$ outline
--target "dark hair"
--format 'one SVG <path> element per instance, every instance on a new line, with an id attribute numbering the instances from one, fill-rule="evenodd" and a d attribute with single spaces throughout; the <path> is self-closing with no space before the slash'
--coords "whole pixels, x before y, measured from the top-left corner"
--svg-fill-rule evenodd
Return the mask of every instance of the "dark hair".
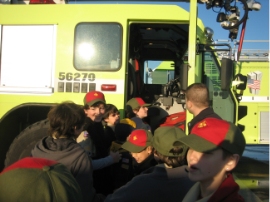
<path id="1" fill-rule="evenodd" d="M 134 129 L 131 125 L 123 123 L 117 123 L 115 126 L 115 136 L 117 141 L 122 143 L 126 141 L 127 138 L 131 133 Z"/>
<path id="2" fill-rule="evenodd" d="M 223 160 L 224 160 L 229 157 L 233 155 L 232 153 L 222 148 L 221 147 L 222 151 L 222 156 Z"/>
<path id="3" fill-rule="evenodd" d="M 169 166 L 174 168 L 177 167 L 184 165 L 187 165 L 187 161 L 186 157 L 187 151 L 185 148 L 185 146 L 174 146 L 169 152 L 175 155 L 180 154 L 182 154 L 184 150 L 185 152 L 185 154 L 184 155 L 180 155 L 176 157 L 166 156 L 161 154 L 156 150 L 154 151 L 157 156 L 158 156 L 160 161 L 167 164 Z"/>
<path id="4" fill-rule="evenodd" d="M 130 118 L 136 117 L 136 115 L 133 110 L 135 110 L 139 111 L 141 107 L 140 106 L 136 107 L 138 108 L 132 109 L 130 105 L 127 105 L 126 108 L 126 117 L 132 119 Z"/>
<path id="5" fill-rule="evenodd" d="M 103 119 L 104 119 L 108 118 L 111 114 L 118 113 L 119 115 L 119 110 L 118 109 L 115 105 L 111 104 L 106 104 L 105 109 L 105 114 L 104 112 Z"/>
<path id="6" fill-rule="evenodd" d="M 186 99 L 192 102 L 198 107 L 208 107 L 209 105 L 209 91 L 206 85 L 202 83 L 194 83 L 189 86 L 188 87 L 185 93 Z"/>
<path id="7" fill-rule="evenodd" d="M 75 135 L 75 126 L 78 130 L 79 129 L 84 125 L 86 116 L 82 107 L 72 102 L 66 102 L 61 103 L 55 106 L 49 111 L 48 116 L 47 116 L 50 123 L 50 127 L 49 129 L 50 135 L 56 138 L 61 138 L 59 137 L 64 136 L 68 138 L 76 138 Z"/>
<path id="8" fill-rule="evenodd" d="M 100 104 L 104 104 L 105 108 L 106 106 L 106 104 L 102 103 L 104 102 L 99 101 L 94 104 L 90 106 L 87 104 L 86 103 L 83 107 L 83 109 L 87 110 L 91 108 L 89 107 L 99 107 Z"/>

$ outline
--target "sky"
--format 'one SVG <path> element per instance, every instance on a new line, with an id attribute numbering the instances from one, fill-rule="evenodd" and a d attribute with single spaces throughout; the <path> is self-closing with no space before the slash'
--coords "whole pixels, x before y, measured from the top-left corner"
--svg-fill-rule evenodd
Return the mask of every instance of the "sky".
<path id="1" fill-rule="evenodd" d="M 269 6 L 269 0 L 254 0 L 262 5 L 260 11 L 249 11 L 248 15 L 248 19 L 246 23 L 246 27 L 245 31 L 244 40 L 247 40 L 243 42 L 242 50 L 247 49 L 266 50 L 266 52 L 269 52 Z M 222 28 L 219 22 L 216 23 L 217 13 L 221 9 L 217 8 L 207 10 L 205 4 L 198 4 L 198 16 L 204 23 L 205 27 L 209 27 L 213 29 L 214 33 L 213 37 L 214 41 L 219 40 L 228 40 L 232 48 L 234 47 L 234 42 L 231 42 L 231 39 L 229 39 L 229 31 Z M 168 4 L 176 4 L 180 6 L 189 11 L 189 3 L 184 2 L 180 3 L 174 2 L 162 2 L 162 0 L 154 2 L 149 2 L 145 1 L 144 3 Z M 243 7 L 242 2 L 238 1 L 237 5 L 240 10 L 240 16 L 243 16 L 244 12 L 242 8 Z M 239 28 L 238 35 L 236 40 L 240 39 L 241 30 L 242 28 L 242 23 Z M 117 3 L 123 3 L 123 0 Z M 258 42 L 258 40 L 263 41 L 265 42 Z M 220 11 L 224 13 L 224 9 Z M 143 3 L 141 1 L 136 3 Z M 128 2 L 133 2 L 131 1 L 125 1 Z M 231 7 L 233 4 L 231 2 Z"/>
<path id="2" fill-rule="evenodd" d="M 243 44 L 242 49 L 264 49 L 269 51 L 269 0 L 255 0 L 261 4 L 261 9 L 258 11 L 249 11 L 248 15 L 248 19 L 246 23 L 246 28 L 245 32 L 244 39 L 245 40 Z M 207 10 L 205 4 L 199 4 L 198 9 L 198 14 L 199 18 L 203 21 L 204 25 L 213 29 L 214 31 L 214 35 L 213 37 L 214 41 L 219 40 L 227 40 L 231 41 L 228 36 L 229 36 L 229 31 L 222 28 L 219 22 L 216 22 L 217 13 L 211 9 Z M 189 10 L 189 3 L 179 3 L 184 9 Z M 241 24 L 238 33 L 237 40 L 239 40 L 241 32 L 242 26 Z M 237 5 L 241 10 L 242 6 L 242 3 L 238 2 Z M 268 42 L 251 42 L 249 41 L 262 40 Z M 214 8 L 215 11 L 219 11 L 219 8 Z M 234 43 L 230 44 L 233 48 Z M 241 17 L 244 14 L 240 12 Z M 220 12 L 224 12 L 224 8 L 223 10 Z"/>
<path id="3" fill-rule="evenodd" d="M 269 4 L 269 0 L 254 0 L 255 2 L 259 2 L 261 5 L 261 9 L 258 11 L 249 11 L 248 15 L 248 19 L 246 23 L 246 26 L 244 38 L 244 42 L 241 50 L 248 49 L 254 49 L 269 52 L 270 48 L 269 47 L 269 9 L 270 5 Z M 222 28 L 219 22 L 216 23 L 217 13 L 221 9 L 217 8 L 211 9 L 206 9 L 206 4 L 198 4 L 198 16 L 203 22 L 206 27 L 210 27 L 214 32 L 213 39 L 214 41 L 221 40 L 228 40 L 221 43 L 229 43 L 233 49 L 236 41 L 231 42 L 231 39 L 229 39 L 229 31 Z M 148 4 L 154 3 L 155 4 L 176 4 L 180 6 L 189 11 L 189 3 L 185 2 L 178 3 L 178 2 L 163 1 L 161 0 L 144 1 L 140 0 L 141 1 L 125 0 L 121 0 L 113 2 L 117 3 L 135 3 L 139 4 L 143 3 Z M 238 1 L 237 5 L 240 10 L 240 17 L 244 14 L 242 2 Z M 239 27 L 238 35 L 236 40 L 240 39 L 241 30 L 242 28 L 242 23 Z M 107 0 L 102 0 L 98 3 L 112 3 L 114 0 L 105 1 Z M 220 11 L 224 13 L 224 9 Z M 233 4 L 231 2 L 231 7 Z M 257 41 L 260 40 L 261 42 Z"/>

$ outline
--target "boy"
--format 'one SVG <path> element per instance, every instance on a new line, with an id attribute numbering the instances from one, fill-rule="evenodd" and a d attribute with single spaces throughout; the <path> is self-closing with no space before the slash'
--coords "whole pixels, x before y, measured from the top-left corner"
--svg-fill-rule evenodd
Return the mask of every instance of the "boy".
<path id="1" fill-rule="evenodd" d="M 82 202 L 83 200 L 81 190 L 77 182 L 69 171 L 66 166 L 55 161 L 47 159 L 30 157 L 26 157 L 16 162 L 3 170 L 0 174 L 0 201 L 40 201 L 44 202 L 61 201 L 71 201 Z"/>
<path id="2" fill-rule="evenodd" d="M 91 91 L 85 94 L 84 101 L 84 111 L 86 115 L 86 119 L 87 123 L 84 129 L 85 131 L 77 138 L 77 142 L 82 145 L 83 148 L 89 152 L 89 154 L 93 160 L 93 176 L 94 186 L 98 193 L 102 193 L 106 195 L 112 192 L 113 188 L 111 184 L 110 168 L 109 166 L 119 161 L 122 155 L 117 152 L 109 152 L 110 147 L 111 143 L 111 139 L 106 136 L 102 122 L 103 117 L 105 112 L 106 103 L 104 94 L 99 91 Z"/>
<path id="3" fill-rule="evenodd" d="M 144 102 L 142 98 L 138 97 L 137 97 L 130 99 L 126 104 L 127 118 L 129 118 L 135 122 L 136 124 L 136 129 L 143 129 L 151 131 L 151 127 L 146 123 L 142 120 L 147 117 L 148 113 L 147 115 L 148 107 L 152 104 L 148 104 Z"/>
<path id="4" fill-rule="evenodd" d="M 232 123 L 222 120 L 214 118 L 206 118 L 195 125 L 191 131 L 191 134 L 180 139 L 180 141 L 188 146 L 189 150 L 187 154 L 188 168 L 188 174 L 190 179 L 197 182 L 189 191 L 182 202 L 187 202 L 198 201 L 202 202 L 206 201 L 210 202 L 223 201 L 232 202 L 230 201 L 239 202 L 245 201 L 238 193 L 239 187 L 234 180 L 231 172 L 236 166 L 245 148 L 245 139 L 241 131 Z"/>
<path id="5" fill-rule="evenodd" d="M 135 176 L 140 174 L 149 168 L 155 166 L 157 163 L 154 157 L 152 142 L 153 135 L 150 131 L 143 129 L 136 129 L 131 132 L 131 133 L 124 144 L 123 142 L 122 148 L 131 153 L 131 155 L 136 162 L 134 165 L 134 174 Z"/>
<path id="6" fill-rule="evenodd" d="M 122 156 L 121 160 L 117 163 L 112 165 L 111 170 L 112 175 L 113 179 L 114 189 L 118 189 L 120 187 L 124 185 L 133 178 L 134 174 L 133 165 L 133 159 L 129 151 L 126 150 L 122 148 L 123 143 L 126 142 L 127 138 L 135 128 L 136 126 L 135 122 L 127 118 L 126 119 L 122 119 L 120 122 L 115 125 L 115 134 L 116 140 L 112 142 L 110 150 L 113 152 L 117 152 L 117 150 Z"/>
<path id="7" fill-rule="evenodd" d="M 111 104 L 106 104 L 104 116 L 103 114 L 103 120 L 105 123 L 105 125 L 110 127 L 114 130 L 115 125 L 119 122 L 120 115 L 119 111 L 115 105 Z"/>
<path id="8" fill-rule="evenodd" d="M 103 93 L 98 91 L 91 91 L 85 94 L 84 101 L 84 111 L 86 115 L 86 124 L 84 127 L 84 132 L 81 133 L 77 139 L 77 141 L 89 154 L 93 159 L 93 169 L 96 170 L 101 169 L 114 163 L 118 162 L 121 156 L 117 153 L 112 153 L 108 156 L 110 145 L 110 140 L 106 138 L 103 126 L 102 121 L 105 111 L 106 104 L 105 97 Z"/>
<path id="9" fill-rule="evenodd" d="M 155 157 L 159 164 L 148 169 L 142 174 L 135 177 L 124 186 L 121 187 L 111 195 L 107 196 L 106 201 L 137 201 L 174 202 L 182 201 L 185 195 L 194 183 L 188 178 L 188 174 L 185 170 L 186 166 L 186 158 L 187 146 L 180 142 L 179 141 L 180 138 L 186 136 L 184 132 L 179 128 L 172 126 L 161 126 L 155 130 L 152 142 L 155 152 Z"/>
<path id="10" fill-rule="evenodd" d="M 120 114 L 119 111 L 115 105 L 111 104 L 106 104 L 105 111 L 105 112 L 103 116 L 103 125 L 106 139 L 108 140 L 107 142 L 108 146 L 106 147 L 110 147 L 112 143 L 115 139 L 115 134 L 114 129 L 115 131 L 115 126 L 119 121 Z"/>
<path id="11" fill-rule="evenodd" d="M 57 105 L 50 110 L 48 114 L 48 119 L 50 123 L 49 136 L 42 139 L 36 144 L 31 153 L 33 157 L 51 159 L 49 160 L 54 160 L 65 165 L 76 179 L 82 191 L 84 201 L 102 201 L 102 199 L 97 195 L 93 186 L 93 178 L 92 174 L 93 170 L 91 157 L 90 158 L 79 144 L 77 144 L 76 139 L 82 131 L 85 120 L 85 115 L 82 107 L 72 102 L 64 102 Z"/>

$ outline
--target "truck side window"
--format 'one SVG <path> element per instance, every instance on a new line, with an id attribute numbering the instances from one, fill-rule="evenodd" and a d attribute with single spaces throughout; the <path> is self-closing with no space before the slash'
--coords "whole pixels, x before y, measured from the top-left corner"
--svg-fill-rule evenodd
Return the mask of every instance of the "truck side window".
<path id="1" fill-rule="evenodd" d="M 99 71 L 114 71 L 119 69 L 121 65 L 122 39 L 122 28 L 120 24 L 114 23 L 78 23 L 75 29 L 74 52 L 74 65 L 76 69 L 90 71 L 94 70 Z"/>
<path id="2" fill-rule="evenodd" d="M 146 84 L 165 84 L 171 80 L 174 79 L 174 66 L 171 65 L 175 63 L 172 61 L 145 61 L 144 69 L 145 67 L 144 82 Z"/>
<path id="3" fill-rule="evenodd" d="M 205 73 L 206 75 L 210 80 L 212 84 L 212 86 L 208 86 L 209 88 L 213 88 L 214 91 L 221 91 L 221 84 L 220 75 L 220 71 L 216 62 L 214 59 L 215 58 L 212 53 L 206 52 L 204 56 L 205 65 L 204 63 Z"/>

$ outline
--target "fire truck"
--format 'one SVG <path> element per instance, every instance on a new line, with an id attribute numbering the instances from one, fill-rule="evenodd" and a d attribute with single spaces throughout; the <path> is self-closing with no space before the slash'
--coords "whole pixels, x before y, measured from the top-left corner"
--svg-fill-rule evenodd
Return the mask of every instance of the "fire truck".
<path id="1" fill-rule="evenodd" d="M 252 144 L 269 144 L 269 55 L 270 51 L 267 49 L 243 49 L 240 54 L 238 61 L 234 62 L 235 74 L 240 73 L 247 76 L 247 81 L 246 90 L 240 92 L 238 97 L 239 101 L 239 109 L 242 109 L 241 113 L 238 114 L 238 127 L 240 127 L 245 135 L 247 143 Z M 251 43 L 270 43 L 266 40 L 246 40 L 246 42 Z M 224 57 L 229 57 L 227 53 L 220 51 L 218 53 L 220 60 Z M 236 49 L 234 49 L 232 57 L 233 61 L 235 59 L 235 55 Z M 239 43 L 236 40 L 235 44 Z"/>
<path id="2" fill-rule="evenodd" d="M 235 81 L 233 82 L 237 85 L 242 85 L 237 82 L 237 77 L 243 75 L 247 76 L 247 84 L 245 90 L 239 90 L 235 89 L 235 93 L 239 101 L 238 112 L 238 127 L 242 130 L 245 135 L 246 141 L 250 144 L 269 144 L 269 68 L 269 50 L 265 49 L 243 49 L 237 62 L 235 59 L 236 45 L 229 56 L 229 51 L 217 51 L 218 57 L 221 61 L 223 57 L 230 58 L 234 61 Z M 169 61 L 161 61 L 156 67 L 151 69 L 145 77 L 145 83 L 151 83 L 155 84 L 166 83 L 174 78 L 174 72 L 173 63 Z M 210 56 L 205 58 L 205 72 L 210 77 L 214 84 L 219 82 L 219 73 L 214 73 L 215 70 L 213 62 Z M 219 105 L 215 105 L 218 103 L 214 101 L 212 106 L 217 114 L 224 117 L 223 110 L 219 110 Z M 259 43 L 269 43 L 269 41 L 263 40 L 244 40 L 248 42 Z M 227 40 L 217 40 L 216 43 L 224 42 L 233 43 Z M 210 90 L 211 94 L 214 91 Z M 234 44 L 239 43 L 235 41 Z"/>
<path id="3" fill-rule="evenodd" d="M 47 135 L 48 122 L 46 116 L 51 107 L 58 103 L 69 100 L 82 105 L 84 96 L 88 91 L 95 90 L 103 92 L 107 103 L 115 104 L 121 113 L 121 118 L 125 117 L 125 104 L 131 97 L 141 97 L 148 103 L 158 103 L 168 117 L 180 113 L 186 124 L 194 117 L 185 110 L 184 92 L 187 86 L 195 82 L 205 83 L 209 87 L 211 104 L 221 117 L 236 124 L 242 124 L 239 120 L 245 112 L 241 107 L 241 99 L 248 83 L 247 72 L 235 71 L 234 62 L 231 58 L 224 57 L 220 60 L 218 54 L 218 49 L 222 44 L 216 45 L 213 40 L 213 29 L 206 27 L 197 15 L 198 4 L 205 4 L 207 9 L 214 7 L 225 9 L 225 13 L 219 13 L 218 22 L 222 22 L 223 30 L 229 32 L 229 38 L 235 39 L 238 31 L 247 19 L 247 14 L 250 9 L 258 9 L 258 3 L 251 4 L 245 0 L 203 1 L 177 1 L 189 4 L 189 12 L 178 5 L 135 3 L 108 3 L 83 1 L 45 0 L 0 0 L 0 170 L 21 158 L 30 155 L 31 150 L 39 139 Z M 172 63 L 173 77 L 169 82 L 165 81 L 156 83 L 145 82 L 144 75 L 149 69 L 146 65 L 150 61 L 168 61 Z M 260 143 L 257 132 L 245 132 L 247 142 L 254 143 Z M 224 51 L 230 53 L 230 48 L 224 43 Z M 164 112 L 153 116 L 163 118 Z M 252 111 L 245 114 L 258 112 L 255 106 Z M 211 69 L 207 66 L 211 59 Z M 243 9 L 240 16 L 238 9 Z M 157 120 L 151 119 L 153 125 Z"/>

